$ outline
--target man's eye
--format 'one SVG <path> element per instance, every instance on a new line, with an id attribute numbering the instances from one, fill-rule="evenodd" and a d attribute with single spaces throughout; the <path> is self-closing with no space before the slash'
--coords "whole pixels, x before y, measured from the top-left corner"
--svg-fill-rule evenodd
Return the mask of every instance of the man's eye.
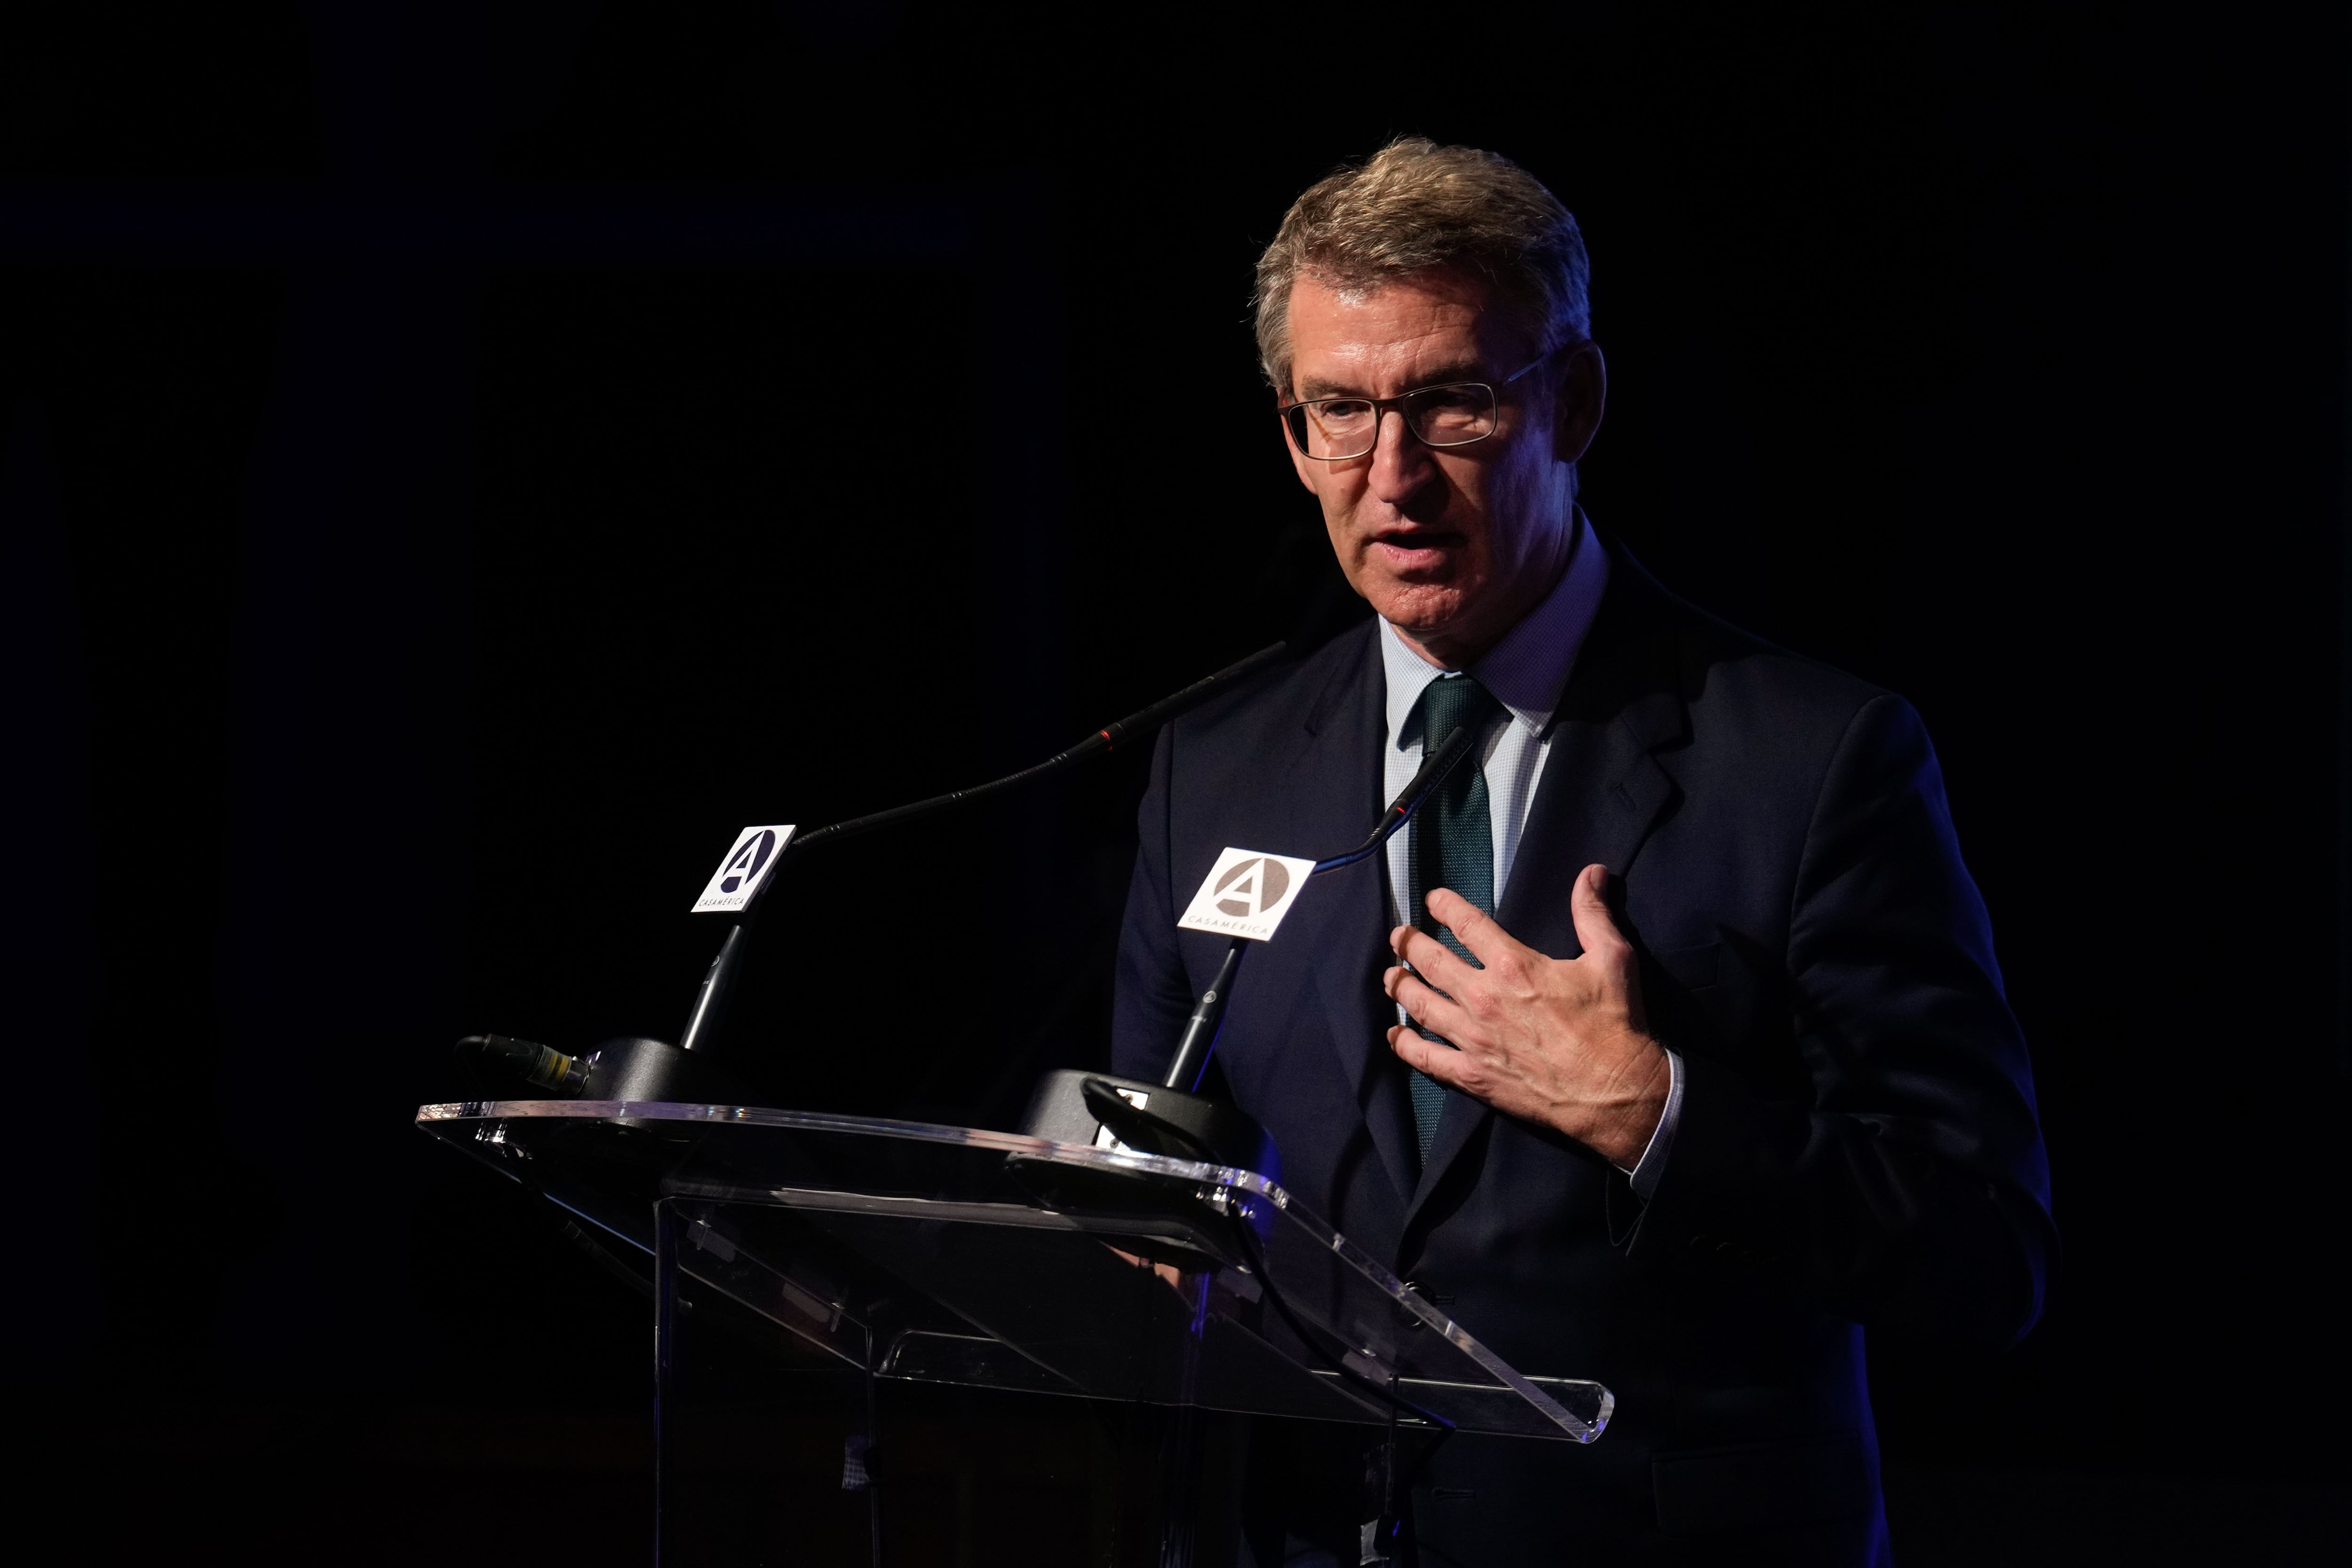
<path id="1" fill-rule="evenodd" d="M 1423 411 L 1433 414 L 1451 414 L 1480 408 L 1484 403 L 1484 394 L 1477 389 L 1466 387 L 1442 387 L 1424 390 L 1415 395 Z"/>
<path id="2" fill-rule="evenodd" d="M 1339 423 L 1360 420 L 1369 417 L 1372 411 L 1371 403 L 1360 400 L 1332 400 L 1318 405 L 1318 416 L 1327 423 Z"/>

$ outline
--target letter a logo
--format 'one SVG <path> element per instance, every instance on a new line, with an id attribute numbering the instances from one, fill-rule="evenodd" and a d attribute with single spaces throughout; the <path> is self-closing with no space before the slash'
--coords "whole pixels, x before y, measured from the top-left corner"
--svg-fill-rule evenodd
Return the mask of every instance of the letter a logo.
<path id="1" fill-rule="evenodd" d="M 742 910 L 757 894 L 762 884 L 774 871 L 793 832 L 791 825 L 772 826 L 757 826 L 744 828 L 693 906 L 694 912 Z"/>
<path id="2" fill-rule="evenodd" d="M 1269 941 L 1313 872 L 1316 861 L 1228 847 L 1222 851 L 1178 921 L 1179 928 L 1255 941 Z"/>
<path id="3" fill-rule="evenodd" d="M 1280 902 L 1289 885 L 1289 874 L 1280 859 L 1271 857 L 1257 857 L 1236 863 L 1216 881 L 1217 910 L 1237 918 L 1254 916 Z"/>
<path id="4" fill-rule="evenodd" d="M 762 829 L 756 837 L 742 845 L 721 870 L 719 890 L 724 894 L 734 894 L 757 875 L 774 847 L 775 835 L 772 830 Z"/>

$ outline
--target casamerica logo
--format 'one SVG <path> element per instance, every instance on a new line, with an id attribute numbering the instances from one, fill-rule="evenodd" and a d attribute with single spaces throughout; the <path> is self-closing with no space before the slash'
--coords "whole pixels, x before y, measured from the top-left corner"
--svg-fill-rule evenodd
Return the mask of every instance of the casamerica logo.
<path id="1" fill-rule="evenodd" d="M 773 830 L 762 828 L 756 837 L 741 846 L 720 870 L 717 891 L 724 895 L 734 895 L 754 879 L 776 847 L 776 835 Z"/>
<path id="2" fill-rule="evenodd" d="M 1215 887 L 1217 910 L 1235 918 L 1253 917 L 1279 903 L 1290 885 L 1290 873 L 1277 858 L 1262 856 L 1239 861 L 1218 877 Z"/>
<path id="3" fill-rule="evenodd" d="M 766 879 L 774 874 L 782 855 L 793 837 L 793 826 L 753 826 L 743 828 L 693 907 L 696 912 L 737 911 L 747 909 Z"/>
<path id="4" fill-rule="evenodd" d="M 1230 847 L 1221 851 L 1177 921 L 1180 928 L 1255 941 L 1269 941 L 1291 907 L 1297 903 L 1316 863 L 1311 860 Z"/>

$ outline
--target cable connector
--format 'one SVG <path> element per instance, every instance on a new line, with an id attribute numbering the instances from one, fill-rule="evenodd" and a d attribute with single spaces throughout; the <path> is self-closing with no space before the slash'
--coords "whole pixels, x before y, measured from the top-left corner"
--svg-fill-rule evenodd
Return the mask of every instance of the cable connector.
<path id="1" fill-rule="evenodd" d="M 559 1098 L 571 1098 L 585 1090 L 591 1063 L 541 1044 L 497 1035 L 464 1037 L 456 1048 L 495 1060 L 533 1085 L 551 1090 Z"/>

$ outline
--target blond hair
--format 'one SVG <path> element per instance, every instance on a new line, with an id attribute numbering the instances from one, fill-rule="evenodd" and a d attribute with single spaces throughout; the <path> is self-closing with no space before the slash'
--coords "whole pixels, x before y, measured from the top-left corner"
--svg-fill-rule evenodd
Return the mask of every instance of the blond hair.
<path id="1" fill-rule="evenodd" d="M 1341 167 L 1298 196 L 1257 264 L 1254 304 L 1259 359 L 1271 384 L 1286 395 L 1292 369 L 1286 310 L 1296 280 L 1303 273 L 1336 289 L 1369 289 L 1437 267 L 1454 268 L 1488 284 L 1497 307 L 1544 354 L 1590 335 L 1589 258 L 1574 216 L 1538 181 L 1499 153 L 1399 136 L 1360 164 Z"/>

